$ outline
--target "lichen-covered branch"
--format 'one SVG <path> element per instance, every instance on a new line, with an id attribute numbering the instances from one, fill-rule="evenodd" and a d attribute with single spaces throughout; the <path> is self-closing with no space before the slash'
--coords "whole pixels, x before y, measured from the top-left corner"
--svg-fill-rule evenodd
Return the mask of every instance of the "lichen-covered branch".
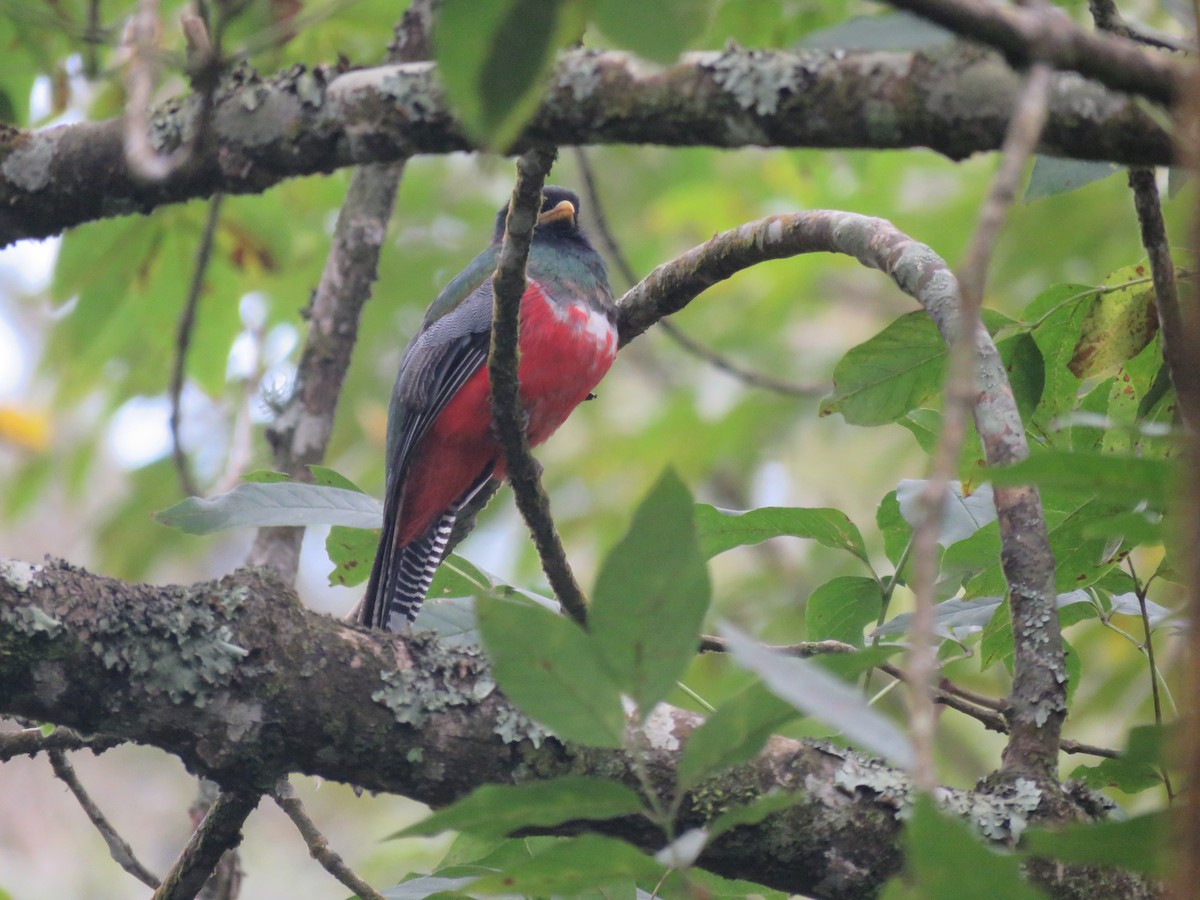
<path id="1" fill-rule="evenodd" d="M 1056 69 L 1077 71 L 1114 89 L 1135 93 L 1170 106 L 1182 96 L 1188 70 L 1168 55 L 1151 52 L 1124 37 L 1099 35 L 1084 30 L 1074 23 L 1067 13 L 1048 3 L 1013 6 L 978 0 L 886 0 L 890 5 L 914 13 L 957 33 L 986 43 L 1000 50 L 1017 65 L 1041 62 Z"/>
<path id="2" fill-rule="evenodd" d="M 708 287 L 748 267 L 766 261 L 817 251 L 847 254 L 890 275 L 899 287 L 923 305 L 944 337 L 949 341 L 961 330 L 958 283 L 947 265 L 933 250 L 898 231 L 886 220 L 837 211 L 820 210 L 769 217 L 721 234 L 656 269 L 621 299 L 618 325 L 622 347 L 667 314 L 677 312 Z M 995 490 L 1001 540 L 1002 566 L 1009 584 L 1014 619 L 1022 620 L 1014 630 L 1015 653 L 1028 675 L 1012 693 L 1008 715 L 1011 732 L 1006 758 L 1010 769 L 1045 780 L 1051 776 L 1055 757 L 1047 752 L 1038 731 L 1047 726 L 1056 730 L 1065 709 L 1065 669 L 1062 656 L 1054 588 L 1054 565 L 1038 494 L 1032 486 Z M 979 326 L 974 332 L 974 421 L 990 466 L 1014 463 L 1029 454 L 1025 434 L 1003 364 L 987 330 Z"/>
<path id="3" fill-rule="evenodd" d="M 955 159 L 1000 147 L 1021 78 L 997 54 L 972 46 L 951 46 L 920 52 L 748 51 L 739 49 L 689 54 L 674 66 L 655 70 L 622 53 L 577 50 L 561 59 L 539 111 L 513 149 L 548 144 L 637 143 L 666 145 L 886 148 L 928 147 Z M 286 178 L 327 172 L 339 167 L 470 149 L 471 145 L 444 104 L 431 63 L 413 63 L 347 72 L 299 67 L 267 80 L 242 67 L 227 76 L 214 98 L 207 137 L 188 166 L 152 183 L 138 178 L 125 158 L 120 120 L 63 125 L 34 133 L 0 132 L 0 247 L 25 237 L 43 237 L 96 218 L 150 211 L 160 205 L 218 193 L 258 193 Z M 1169 136 L 1131 97 L 1111 92 L 1072 73 L 1054 79 L 1048 124 L 1038 149 L 1044 153 L 1145 165 L 1167 164 L 1174 158 Z M 187 142 L 199 118 L 199 97 L 169 100 L 150 120 L 156 151 L 166 154 Z"/>
<path id="4" fill-rule="evenodd" d="M 102 731 L 162 749 L 221 784 L 226 807 L 212 812 L 222 840 L 231 842 L 254 801 L 288 772 L 300 772 L 444 805 L 480 785 L 587 772 L 639 785 L 626 752 L 561 743 L 520 714 L 500 694 L 478 650 L 441 646 L 429 635 L 400 636 L 355 628 L 303 609 L 291 589 L 262 570 L 243 570 L 216 582 L 166 587 L 118 582 L 56 562 L 42 567 L 9 561 L 0 566 L 0 712 L 58 722 L 83 731 Z M 906 775 L 837 747 L 776 739 L 753 761 L 713 778 L 683 800 L 680 829 L 699 826 L 721 811 L 774 788 L 797 794 L 796 806 L 720 838 L 699 862 L 719 873 L 817 897 L 856 898 L 873 894 L 901 865 L 901 817 L 911 791 Z M 1029 780 L 994 795 L 940 788 L 936 794 L 943 807 L 985 825 L 993 838 L 1004 840 L 1032 816 L 1045 792 Z M 647 771 L 659 792 L 671 791 L 682 744 L 701 720 L 694 713 L 663 706 L 645 727 Z M 595 825 L 652 851 L 660 848 L 664 838 L 640 817 Z M 1150 896 L 1138 880 L 1117 875 L 1128 887 L 1127 897 Z M 1067 870 L 1054 876 L 1078 889 L 1086 875 Z M 219 847 L 202 826 L 198 842 Z"/>

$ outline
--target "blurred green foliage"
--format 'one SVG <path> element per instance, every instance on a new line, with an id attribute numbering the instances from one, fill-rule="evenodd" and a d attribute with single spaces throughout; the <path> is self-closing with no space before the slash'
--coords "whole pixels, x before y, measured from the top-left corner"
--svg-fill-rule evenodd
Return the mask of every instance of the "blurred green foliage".
<path id="1" fill-rule="evenodd" d="M 665 467 L 673 467 L 695 497 L 699 543 L 713 542 L 711 614 L 775 643 L 835 639 L 862 646 L 897 639 L 870 631 L 875 622 L 906 612 L 908 526 L 893 492 L 901 480 L 925 478 L 939 423 L 941 352 L 931 329 L 887 279 L 844 258 L 812 256 L 762 265 L 712 289 L 675 318 L 679 327 L 720 354 L 815 390 L 800 398 L 751 387 L 685 352 L 657 329 L 624 350 L 599 392 L 540 453 L 558 524 L 583 584 L 614 577 L 620 560 L 609 556 Z M 1162 806 L 1163 759 L 1139 727 L 1155 722 L 1150 679 L 1158 678 L 1168 720 L 1181 674 L 1169 611 L 1179 607 L 1169 481 L 1173 395 L 1161 376 L 1161 342 L 1148 327 L 1148 284 L 1129 192 L 1120 176 L 1093 181 L 1069 168 L 1011 212 L 990 271 L 986 301 L 1028 424 L 1063 592 L 1087 588 L 1084 600 L 1063 607 L 1073 681 L 1069 735 L 1137 752 L 1126 766 L 1104 763 L 1079 774 L 1139 810 Z M 175 351 L 175 332 L 205 214 L 204 202 L 80 226 L 63 237 L 52 281 L 18 301 L 40 324 L 26 335 L 40 360 L 26 394 L 45 407 L 54 436 L 46 449 L 0 448 L 0 503 L 5 531 L 25 530 L 45 509 L 86 529 L 85 562 L 122 578 L 184 578 L 224 572 L 245 552 L 227 538 L 196 539 L 157 526 L 148 515 L 181 499 L 175 472 L 166 455 L 133 465 L 113 429 L 131 403 L 165 396 Z M 776 212 L 829 207 L 885 217 L 953 263 L 960 261 L 996 164 L 991 156 L 954 163 L 928 152 L 589 148 L 605 219 L 638 275 L 722 230 Z M 261 196 L 228 197 L 220 217 L 188 357 L 185 413 L 201 421 L 184 435 L 206 490 L 270 461 L 260 427 L 283 397 L 348 173 L 289 181 Z M 386 407 L 397 364 L 431 297 L 482 247 L 511 188 L 511 162 L 484 154 L 415 159 L 407 167 L 325 463 L 377 497 L 382 491 Z M 120 111 L 124 91 L 120 38 L 128 4 L 66 0 L 44 5 L 0 0 L 0 119 L 24 127 L 46 126 L 65 114 L 102 117 Z M 638 5 L 646 29 L 623 29 L 631 3 L 599 0 L 583 43 L 673 54 L 682 48 L 783 47 L 874 9 L 867 4 L 721 0 Z M 371 65 L 382 58 L 398 9 L 382 0 L 251 4 L 224 29 L 224 51 L 268 71 L 297 62 Z M 693 750 L 683 781 L 746 758 L 772 730 L 825 736 L 830 728 L 797 712 L 724 657 L 696 657 L 682 680 L 730 725 Z M 503 609 L 553 630 L 539 609 L 496 597 L 504 580 L 543 593 L 541 572 L 505 493 L 481 517 L 480 535 L 458 552 L 504 553 L 500 580 L 464 566 L 440 574 L 433 596 L 486 593 L 485 637 L 522 631 Z M 513 133 L 545 58 L 578 34 L 560 23 L 521 48 L 529 66 L 490 98 L 477 89 L 505 65 L 502 55 L 473 63 L 452 36 L 438 54 L 444 65 L 484 65 L 482 70 L 448 72 L 469 119 L 500 138 Z M 995 603 L 981 630 L 946 635 L 944 674 L 975 690 L 1003 696 L 1013 650 L 1007 603 Z M 969 857 L 989 879 L 1015 880 L 1016 862 L 995 859 L 958 827 L 923 806 L 915 812 L 913 877 L 934 892 L 942 867 Z M 544 877 L 596 849 L 544 840 L 454 846 L 446 864 L 520 869 L 539 892 L 575 890 Z M 997 528 L 989 525 L 943 548 L 941 599 L 1002 597 Z M 939 776 L 966 786 L 996 765 L 998 742 L 974 721 L 946 712 L 938 735 Z M 854 412 L 839 392 L 879 362 L 881 346 L 915 384 L 903 397 Z M 607 846 L 612 869 L 582 875 L 633 896 L 635 882 L 660 875 L 657 862 Z M 162 96 L 184 90 L 178 1 L 163 2 Z M 1147 670 L 1139 599 L 1164 612 L 1153 622 L 1160 672 Z M 1166 204 L 1168 234 L 1182 245 L 1194 186 Z M 564 150 L 550 180 L 578 188 L 583 180 L 574 153 Z M 637 537 L 646 560 L 678 550 L 661 530 Z M 620 715 L 609 707 L 592 724 L 606 744 L 620 743 Z M 964 494 L 980 480 L 977 440 L 963 451 Z M 530 4 L 490 2 L 483 26 Z M 877 703 L 886 715 L 903 716 L 895 691 Z M 552 3 L 573 28 L 583 6 Z M 45 552 L 58 552 L 58 533 L 43 523 Z M 693 16 L 686 31 L 664 31 L 673 15 Z M 664 674 L 655 673 L 643 700 L 658 699 Z M 630 600 L 638 585 L 622 575 L 620 597 Z M 490 30 L 471 38 L 498 55 Z M 669 701 L 695 707 L 691 694 L 675 690 Z M 725 522 L 721 510 L 758 510 Z M 877 690 L 881 678 L 845 675 Z M 256 422 L 249 444 L 237 423 Z"/>

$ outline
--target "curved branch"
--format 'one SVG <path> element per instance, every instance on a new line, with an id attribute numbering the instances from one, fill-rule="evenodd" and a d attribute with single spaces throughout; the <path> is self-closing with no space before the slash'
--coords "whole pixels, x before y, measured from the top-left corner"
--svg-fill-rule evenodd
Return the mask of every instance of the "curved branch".
<path id="1" fill-rule="evenodd" d="M 726 51 L 689 54 L 669 69 L 650 69 L 624 53 L 576 51 L 561 59 L 541 107 L 515 147 L 616 143 L 735 147 L 928 147 L 955 159 L 1000 147 L 1021 81 L 997 54 L 974 47 L 953 45 L 920 53 L 819 51 Z M 472 147 L 444 104 L 432 64 L 403 64 L 348 72 L 298 67 L 268 80 L 242 67 L 231 74 L 216 95 L 207 139 L 189 166 L 153 183 L 138 178 L 125 159 L 120 120 L 63 125 L 34 133 L 0 132 L 0 247 L 23 238 L 48 236 L 83 222 L 112 215 L 148 212 L 158 206 L 217 193 L 255 193 L 291 177 L 327 172 L 342 166 L 398 160 L 417 153 L 443 154 Z M 1038 150 L 1042 153 L 1147 165 L 1168 164 L 1174 158 L 1169 135 L 1131 99 L 1067 73 L 1055 77 L 1048 125 Z M 157 111 L 152 128 L 168 154 L 189 130 L 199 101 L 191 96 L 170 101 Z"/>
<path id="2" fill-rule="evenodd" d="M 868 267 L 880 269 L 925 307 L 944 338 L 950 342 L 961 328 L 959 288 L 951 270 L 933 250 L 901 233 L 885 220 L 850 213 L 823 210 L 769 217 L 721 234 L 656 269 L 621 299 L 618 325 L 622 347 L 663 317 L 679 311 L 706 288 L 760 262 L 814 252 L 833 252 L 852 256 Z M 1038 493 L 1031 487 L 995 489 L 1001 539 L 1002 566 L 1010 587 L 1014 620 L 1021 617 L 1024 627 L 1014 630 L 1016 669 L 1008 716 L 1012 732 L 1008 751 L 1013 762 L 1007 766 L 1045 780 L 1051 776 L 1056 757 L 1046 752 L 1038 732 L 1048 720 L 1060 721 L 1065 705 L 1065 671 L 1059 639 L 1053 561 Z M 981 325 L 974 330 L 975 381 L 974 417 L 989 466 L 1008 465 L 1029 455 L 1024 431 L 1003 364 L 989 334 Z"/>

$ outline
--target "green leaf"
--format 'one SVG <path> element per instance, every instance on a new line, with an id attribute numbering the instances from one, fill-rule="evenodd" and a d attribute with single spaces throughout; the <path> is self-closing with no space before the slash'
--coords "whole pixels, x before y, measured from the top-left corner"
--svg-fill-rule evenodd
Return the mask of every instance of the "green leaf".
<path id="1" fill-rule="evenodd" d="M 470 833 L 486 838 L 499 838 L 525 828 L 546 828 L 575 820 L 601 820 L 640 813 L 644 808 L 641 800 L 635 792 L 617 782 L 581 776 L 567 776 L 559 778 L 519 785 L 483 785 L 461 800 L 394 834 L 390 838 L 434 835 L 451 830 Z"/>
<path id="2" fill-rule="evenodd" d="M 584 27 L 584 5 L 578 0 L 447 0 L 441 5 L 434 32 L 434 53 L 439 73 L 451 103 L 469 134 L 476 140 L 494 149 L 506 150 L 535 111 L 541 96 L 541 86 L 555 52 L 578 39 Z"/>
<path id="3" fill-rule="evenodd" d="M 353 587 L 366 581 L 369 577 L 379 539 L 379 530 L 352 528 L 344 526 L 332 526 L 326 540 L 326 552 L 334 566 L 328 576 L 329 585 Z"/>
<path id="4" fill-rule="evenodd" d="M 1138 355 L 1157 334 L 1158 320 L 1154 305 L 1153 286 L 1144 283 L 1131 284 L 1098 294 L 1093 300 L 1080 325 L 1080 334 L 1068 366 L 1072 373 L 1080 378 L 1098 375 Z M 1104 281 L 1107 286 L 1146 279 L 1148 272 L 1144 265 L 1116 271 Z"/>
<path id="5" fill-rule="evenodd" d="M 1023 320 L 1032 324 L 1032 336 L 1042 354 L 1044 366 L 1044 385 L 1035 420 L 1046 427 L 1055 416 L 1074 408 L 1080 379 L 1067 368 L 1078 342 L 1081 324 L 1091 302 L 1097 295 L 1097 289 L 1092 286 L 1077 284 L 1061 284 L 1049 287 L 1030 303 L 1022 314 Z"/>
<path id="6" fill-rule="evenodd" d="M 1097 790 L 1110 787 L 1114 787 L 1128 794 L 1138 793 L 1162 784 L 1161 766 L 1163 761 L 1166 741 L 1172 730 L 1158 725 L 1134 727 L 1129 733 L 1125 750 L 1120 757 L 1113 759 L 1104 759 L 1096 766 L 1079 765 L 1069 776 L 1082 782 L 1090 788 Z"/>
<path id="7" fill-rule="evenodd" d="M 836 640 L 862 647 L 864 627 L 877 621 L 882 607 L 882 592 L 879 583 L 871 578 L 856 576 L 838 576 L 815 589 L 808 597 L 805 612 L 809 640 Z"/>
<path id="8" fill-rule="evenodd" d="M 1035 158 L 1033 170 L 1024 197 L 1024 202 L 1028 203 L 1034 200 L 1075 190 L 1088 184 L 1109 177 L 1121 168 L 1110 162 L 1099 162 L 1052 157 L 1038 154 Z"/>
<path id="9" fill-rule="evenodd" d="M 661 0 L 649 5 L 641 0 L 594 0 L 591 9 L 591 18 L 600 31 L 619 48 L 628 50 L 648 60 L 664 63 L 672 62 L 704 32 L 713 7 L 712 0 Z"/>
<path id="10" fill-rule="evenodd" d="M 1026 830 L 1020 848 L 1025 856 L 1049 857 L 1067 863 L 1116 867 L 1159 877 L 1168 875 L 1172 870 L 1170 863 L 1170 812 L 1153 812 L 1121 821 L 1105 821 L 1089 824 L 1071 825 L 1057 831 L 1038 828 Z"/>
<path id="11" fill-rule="evenodd" d="M 943 378 L 947 347 L 926 312 L 918 311 L 904 315 L 890 323 L 882 332 L 848 351 L 834 368 L 834 394 L 821 401 L 820 412 L 822 416 L 840 412 L 848 423 L 859 425 L 879 425 L 894 422 L 909 411 L 922 405 L 939 391 Z"/>
<path id="12" fill-rule="evenodd" d="M 548 727 L 563 739 L 592 746 L 619 747 L 624 744 L 625 720 L 620 690 L 606 670 L 587 634 L 575 624 L 527 600 L 480 598 L 475 603 L 483 643 L 491 659 L 495 678 L 506 695 L 529 716 Z"/>
<path id="13" fill-rule="evenodd" d="M 908 767 L 913 761 L 911 745 L 906 735 L 888 718 L 870 706 L 855 688 L 810 661 L 788 656 L 760 645 L 727 624 L 719 629 L 738 664 L 760 676 L 772 692 L 806 714 L 839 731 L 848 742 L 889 759 L 898 766 Z"/>
<path id="14" fill-rule="evenodd" d="M 349 478 L 330 468 L 318 465 L 310 465 L 308 468 L 315 484 L 323 486 L 332 487 L 355 491 L 362 493 L 362 489 L 352 482 Z"/>
<path id="15" fill-rule="evenodd" d="M 643 718 L 669 692 L 696 654 L 701 626 L 709 604 L 710 587 L 706 565 L 697 543 L 693 501 L 685 485 L 670 468 L 660 478 L 635 513 L 628 533 L 610 552 L 600 569 L 587 618 L 592 645 L 617 684 L 634 699 Z"/>
<path id="16" fill-rule="evenodd" d="M 865 545 L 858 527 L 841 510 L 826 508 L 763 507 L 742 512 L 717 508 L 706 504 L 697 504 L 695 510 L 697 530 L 703 555 L 709 559 L 733 547 L 755 544 L 774 537 L 785 536 L 812 539 L 827 547 L 846 550 L 862 560 L 868 560 Z"/>
<path id="17" fill-rule="evenodd" d="M 209 499 L 192 497 L 152 515 L 157 523 L 193 534 L 205 534 L 231 528 L 274 526 L 342 525 L 362 529 L 380 528 L 382 516 L 382 503 L 360 492 L 295 482 L 274 483 L 242 483 L 229 492 Z"/>
<path id="18" fill-rule="evenodd" d="M 684 791 L 694 788 L 706 778 L 720 771 L 753 758 L 777 729 L 799 715 L 794 707 L 778 697 L 759 681 L 755 681 L 725 701 L 697 728 L 688 736 L 677 769 L 679 788 Z"/>
<path id="19" fill-rule="evenodd" d="M 876 525 L 883 537 L 885 553 L 893 565 L 898 565 L 911 539 L 912 529 L 901 514 L 896 491 L 890 491 L 880 502 L 876 512 Z"/>
<path id="20" fill-rule="evenodd" d="M 1081 500 L 1100 495 L 1109 504 L 1126 504 L 1133 506 L 1147 500 L 1154 508 L 1162 509 L 1173 492 L 1176 482 L 1176 463 L 1163 459 L 1080 452 L 1045 451 L 1014 465 L 986 469 L 986 475 L 997 487 L 1032 483 Z"/>
<path id="21" fill-rule="evenodd" d="M 628 878 L 655 883 L 665 872 L 664 868 L 626 842 L 612 838 L 589 834 L 558 842 L 533 858 L 508 866 L 504 872 L 484 877 L 469 887 L 472 894 L 520 894 L 539 897 L 575 894 L 618 879 Z"/>
<path id="22" fill-rule="evenodd" d="M 1007 900 L 1038 900 L 1044 896 L 1022 879 L 1020 859 L 1012 855 L 994 852 L 982 843 L 962 820 L 942 815 L 928 795 L 918 795 L 905 833 L 907 880 L 915 895 L 925 900 L 962 900 L 966 898 L 1003 898 Z"/>
<path id="23" fill-rule="evenodd" d="M 485 874 L 491 874 L 492 870 L 479 867 L 457 867 L 470 874 L 450 875 L 422 875 L 413 877 L 381 892 L 385 900 L 431 900 L 431 898 L 470 897 L 459 892 L 472 884 L 475 879 Z"/>
<path id="24" fill-rule="evenodd" d="M 908 51 L 927 50 L 951 43 L 956 38 L 953 33 L 915 15 L 902 12 L 888 12 L 877 16 L 859 16 L 809 34 L 799 42 L 799 46 L 816 49 L 841 50 L 887 50 Z"/>

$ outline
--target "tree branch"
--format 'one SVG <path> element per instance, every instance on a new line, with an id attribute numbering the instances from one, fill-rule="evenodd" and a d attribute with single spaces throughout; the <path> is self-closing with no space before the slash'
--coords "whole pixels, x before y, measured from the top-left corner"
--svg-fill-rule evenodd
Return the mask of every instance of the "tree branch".
<path id="1" fill-rule="evenodd" d="M 977 0 L 886 0 L 891 6 L 911 12 L 963 36 L 981 41 L 1000 50 L 1015 66 L 1024 67 L 1033 62 L 1041 62 L 1059 70 L 1075 71 L 1114 90 L 1130 92 L 1169 106 L 1181 99 L 1188 69 L 1166 56 L 1149 52 L 1137 44 L 1123 37 L 1095 35 L 1078 27 L 1065 12 L 1046 3 L 1020 7 Z"/>
<path id="2" fill-rule="evenodd" d="M 328 840 L 309 816 L 294 789 L 286 779 L 281 779 L 272 793 L 272 797 L 294 824 L 304 840 L 313 858 L 341 883 L 353 892 L 359 900 L 386 900 L 383 896 L 353 871 L 340 856 L 329 847 Z"/>
<path id="3" fill-rule="evenodd" d="M 196 830 L 153 896 L 153 900 L 193 900 L 220 862 L 223 855 L 240 844 L 242 838 L 241 829 L 245 820 L 263 795 L 257 790 L 246 791 L 223 791 L 212 804 L 200 825 Z"/>
<path id="4" fill-rule="evenodd" d="M 625 54 L 576 51 L 561 59 L 539 111 L 516 146 L 519 151 L 538 144 L 642 143 L 667 145 L 890 148 L 926 146 L 955 159 L 1000 146 L 1021 81 L 999 56 L 975 47 L 951 46 L 922 53 L 730 50 L 690 54 L 674 66 L 653 71 Z M 47 236 L 83 222 L 114 215 L 148 212 L 158 206 L 215 193 L 258 193 L 284 179 L 363 163 L 395 161 L 417 153 L 444 153 L 472 148 L 444 104 L 432 64 L 405 64 L 339 74 L 327 68 L 295 68 L 266 81 L 244 67 L 233 71 L 216 94 L 206 142 L 196 148 L 192 164 L 151 183 L 138 178 L 125 158 L 120 120 L 63 125 L 37 132 L 0 134 L 0 247 L 22 238 Z M 1039 152 L 1153 166 L 1173 159 L 1169 136 L 1133 100 L 1069 74 L 1055 77 L 1048 123 Z M 193 95 L 164 103 L 151 120 L 160 153 L 170 153 L 186 133 L 200 98 Z M 957 91 L 949 85 L 980 85 L 974 92 Z"/>
<path id="5" fill-rule="evenodd" d="M 224 793 L 198 833 L 197 850 L 163 884 L 197 886 L 198 873 L 230 845 L 257 798 L 288 772 L 302 772 L 443 805 L 480 785 L 592 772 L 638 785 L 632 759 L 623 751 L 581 747 L 559 741 L 518 713 L 500 694 L 478 650 L 441 646 L 428 635 L 399 636 L 353 628 L 303 609 L 291 589 L 261 571 L 245 570 L 220 580 L 186 587 L 131 584 L 92 575 L 62 563 L 34 566 L 10 562 L 0 567 L 0 711 L 32 716 L 159 747 L 222 784 Z M 721 837 L 699 860 L 707 869 L 793 892 L 845 899 L 873 894 L 901 865 L 901 818 L 912 792 L 905 774 L 835 746 L 774 738 L 756 759 L 713 778 L 680 804 L 680 830 L 702 826 L 720 812 L 776 787 L 797 794 L 796 806 Z M 945 787 L 936 793 L 943 807 L 965 817 L 983 817 L 1003 834 L 1027 821 L 1043 792 L 966 792 Z M 658 792 L 672 791 L 681 745 L 701 720 L 692 713 L 663 706 L 654 729 L 647 729 L 646 768 Z M 594 825 L 652 851 L 661 848 L 662 835 L 638 816 Z M 1140 881 L 1117 874 L 1131 897 L 1149 896 Z M 1081 874 L 1069 870 L 1055 876 L 1079 888 Z"/>
<path id="6" fill-rule="evenodd" d="M 265 433 L 273 451 L 274 468 L 298 480 L 310 480 L 309 466 L 323 462 L 332 430 L 337 404 L 356 341 L 360 316 L 377 276 L 380 249 L 385 240 L 404 166 L 404 156 L 395 162 L 364 165 L 354 171 L 339 215 L 322 275 L 307 312 L 309 327 L 289 401 Z M 432 28 L 431 0 L 418 0 L 407 10 L 397 26 L 388 54 L 388 63 L 409 63 L 430 58 L 429 36 Z M 292 527 L 259 528 L 248 562 L 253 565 L 269 565 L 285 577 L 295 578 L 304 528 Z"/>
<path id="7" fill-rule="evenodd" d="M 508 476 L 519 509 L 529 529 L 551 588 L 567 613 L 581 625 L 586 625 L 587 605 L 567 559 L 549 510 L 549 499 L 542 486 L 537 464 L 530 451 L 518 381 L 520 306 L 526 283 L 525 268 L 536 220 L 541 207 L 542 186 L 557 154 L 556 150 L 530 150 L 517 161 L 518 176 L 510 204 L 502 247 L 493 279 L 494 299 L 491 342 L 488 363 L 494 429 L 504 455 Z"/>
<path id="8" fill-rule="evenodd" d="M 150 888 L 155 889 L 159 887 L 159 879 L 138 860 L 131 847 L 110 823 L 79 781 L 74 769 L 61 750 L 50 750 L 48 756 L 55 775 L 67 786 L 104 840 L 114 861 L 124 870 Z"/>

